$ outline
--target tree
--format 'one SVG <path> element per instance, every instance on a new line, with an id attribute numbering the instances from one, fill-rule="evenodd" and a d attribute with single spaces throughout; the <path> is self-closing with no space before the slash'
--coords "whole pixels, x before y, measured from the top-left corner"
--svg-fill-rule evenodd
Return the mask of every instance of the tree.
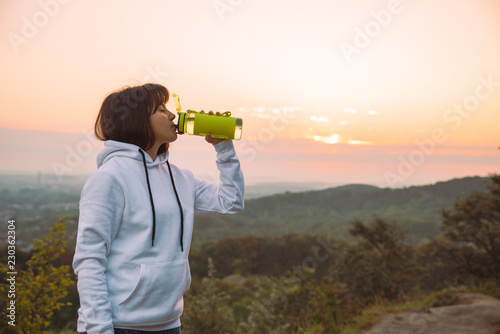
<path id="1" fill-rule="evenodd" d="M 67 244 L 65 237 L 65 230 L 68 222 L 63 218 L 50 229 L 49 236 L 39 240 L 35 240 L 32 257 L 26 262 L 27 270 L 18 270 L 15 276 L 15 289 L 11 288 L 11 281 L 1 280 L 0 285 L 1 299 L 7 298 L 9 291 L 16 290 L 9 300 L 1 300 L 3 313 L 7 309 L 6 305 L 15 302 L 15 321 L 9 325 L 10 318 L 3 314 L 0 320 L 0 327 L 4 328 L 6 333 L 22 333 L 26 334 L 37 333 L 47 333 L 46 329 L 50 326 L 53 312 L 68 304 L 60 301 L 67 295 L 68 289 L 75 283 L 69 272 L 70 268 L 66 265 L 57 266 L 56 262 L 65 251 Z M 12 272 L 13 270 L 2 263 L 0 269 L 2 273 Z"/>
<path id="2" fill-rule="evenodd" d="M 374 214 L 373 221 L 370 225 L 365 225 L 363 221 L 359 219 L 355 219 L 350 222 L 352 226 L 349 230 L 350 234 L 355 237 L 360 237 L 367 242 L 380 253 L 381 256 L 385 258 L 395 257 L 403 246 L 404 233 L 399 226 L 394 223 L 390 224 L 380 217 Z"/>
<path id="3" fill-rule="evenodd" d="M 442 229 L 444 236 L 453 243 L 456 249 L 455 253 L 458 260 L 464 263 L 468 272 L 482 278 L 500 278 L 500 175 L 491 175 L 487 192 L 474 192 L 458 199 L 453 205 L 452 209 L 443 209 L 442 214 L 443 218 Z"/>
<path id="4" fill-rule="evenodd" d="M 361 219 L 355 219 L 349 223 L 352 225 L 348 232 L 353 236 L 361 239 L 357 244 L 348 246 L 338 260 L 339 262 L 334 271 L 338 281 L 345 284 L 353 300 L 357 299 L 366 304 L 372 303 L 379 297 L 390 300 L 399 298 L 412 288 L 415 277 L 415 268 L 413 248 L 403 243 L 404 233 L 396 223 L 389 223 L 374 214 L 371 224 L 365 224 Z"/>

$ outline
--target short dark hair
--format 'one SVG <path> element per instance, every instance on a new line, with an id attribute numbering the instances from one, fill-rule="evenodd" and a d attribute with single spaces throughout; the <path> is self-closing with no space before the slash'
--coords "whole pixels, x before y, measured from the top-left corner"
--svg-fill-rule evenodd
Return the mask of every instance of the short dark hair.
<path id="1" fill-rule="evenodd" d="M 129 86 L 123 88 L 108 95 L 103 102 L 96 120 L 94 129 L 96 137 L 101 140 L 113 140 L 137 145 L 144 150 L 148 150 L 154 145 L 155 137 L 150 122 L 150 117 L 157 109 L 161 105 L 166 104 L 169 99 L 169 92 L 167 88 L 159 84 L 148 83 L 143 85 L 131 87 Z M 157 154 L 161 154 L 167 151 L 168 147 L 168 142 L 159 148 Z"/>

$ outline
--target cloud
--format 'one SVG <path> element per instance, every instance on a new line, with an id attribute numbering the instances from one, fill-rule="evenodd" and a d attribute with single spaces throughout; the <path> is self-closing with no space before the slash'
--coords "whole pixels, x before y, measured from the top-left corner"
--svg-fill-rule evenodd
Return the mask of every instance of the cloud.
<path id="1" fill-rule="evenodd" d="M 373 142 L 368 141 L 354 140 L 350 140 L 346 142 L 349 144 L 354 145 L 373 145 Z"/>
<path id="2" fill-rule="evenodd" d="M 344 110 L 345 112 L 354 114 L 358 112 L 357 111 L 356 109 L 349 108 L 345 108 Z"/>
<path id="3" fill-rule="evenodd" d="M 329 137 L 314 136 L 314 140 L 316 141 L 320 141 L 329 144 L 334 144 L 339 143 L 340 139 L 340 137 L 338 134 L 334 134 Z"/>
<path id="4" fill-rule="evenodd" d="M 312 121 L 320 123 L 329 123 L 330 121 L 330 119 L 325 117 L 317 116 L 311 116 L 310 119 Z"/>

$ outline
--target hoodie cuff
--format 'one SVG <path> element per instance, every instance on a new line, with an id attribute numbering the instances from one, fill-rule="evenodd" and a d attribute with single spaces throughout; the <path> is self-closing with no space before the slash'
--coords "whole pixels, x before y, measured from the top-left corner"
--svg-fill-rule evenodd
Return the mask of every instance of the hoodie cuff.
<path id="1" fill-rule="evenodd" d="M 229 158 L 231 156 L 235 153 L 233 142 L 231 139 L 228 139 L 214 145 L 213 145 L 218 155 L 221 160 L 225 160 L 225 158 Z"/>

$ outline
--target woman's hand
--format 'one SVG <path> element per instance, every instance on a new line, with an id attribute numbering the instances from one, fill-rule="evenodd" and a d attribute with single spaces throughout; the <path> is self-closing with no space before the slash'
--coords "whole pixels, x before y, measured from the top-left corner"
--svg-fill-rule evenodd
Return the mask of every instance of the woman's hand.
<path id="1" fill-rule="evenodd" d="M 226 139 L 214 138 L 212 137 L 210 133 L 208 133 L 205 138 L 205 139 L 207 142 L 212 144 L 215 145 L 225 140 Z"/>

